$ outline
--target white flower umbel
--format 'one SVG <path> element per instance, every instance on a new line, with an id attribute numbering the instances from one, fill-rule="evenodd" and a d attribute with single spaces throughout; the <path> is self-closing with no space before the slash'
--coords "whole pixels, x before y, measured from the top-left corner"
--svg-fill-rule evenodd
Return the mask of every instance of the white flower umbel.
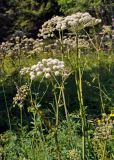
<path id="1" fill-rule="evenodd" d="M 65 70 L 64 62 L 57 59 L 47 58 L 49 59 L 41 59 L 43 60 L 37 63 L 37 64 L 32 66 L 28 68 L 24 68 L 19 72 L 23 75 L 24 74 L 29 74 L 31 80 L 32 80 L 40 76 L 43 76 L 48 79 L 49 78 L 53 77 L 54 76 L 61 76 L 59 75 L 63 76 L 62 75 L 64 76 L 65 73 L 66 75 Z"/>
<path id="2" fill-rule="evenodd" d="M 77 12 L 79 13 L 73 14 L 70 16 L 65 17 L 64 20 L 66 22 L 68 30 L 69 29 L 71 29 L 76 32 L 76 31 L 80 31 L 80 30 L 85 28 L 86 27 L 92 26 L 96 25 L 102 21 L 99 19 L 97 19 L 93 17 L 88 13 L 87 12 L 83 13 Z"/>
<path id="3" fill-rule="evenodd" d="M 40 34 L 38 34 L 39 37 L 43 37 L 45 39 L 49 37 L 53 37 L 54 36 L 53 32 L 56 31 L 62 31 L 66 29 L 69 30 L 69 29 L 76 32 L 77 31 L 81 31 L 79 30 L 86 28 L 84 27 L 94 26 L 101 22 L 101 20 L 99 19 L 97 19 L 93 17 L 88 13 L 87 12 L 83 13 L 79 12 L 75 14 L 73 14 L 69 16 L 64 17 L 56 16 L 47 21 L 42 25 L 42 29 L 39 30 Z"/>
<path id="4" fill-rule="evenodd" d="M 39 37 L 43 37 L 45 39 L 49 37 L 53 37 L 54 36 L 53 32 L 57 30 L 65 29 L 66 28 L 65 24 L 63 24 L 64 17 L 56 16 L 54 17 L 49 20 L 43 23 L 45 24 L 42 25 L 42 29 L 39 30 L 40 34 L 38 34 Z"/>

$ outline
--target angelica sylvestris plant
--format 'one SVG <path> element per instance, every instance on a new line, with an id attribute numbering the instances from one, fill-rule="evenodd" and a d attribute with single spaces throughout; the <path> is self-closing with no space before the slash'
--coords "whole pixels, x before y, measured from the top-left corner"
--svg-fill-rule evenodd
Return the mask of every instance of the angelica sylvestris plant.
<path id="1" fill-rule="evenodd" d="M 56 16 L 46 22 L 42 25 L 42 29 L 39 30 L 40 32 L 39 36 L 43 37 L 45 39 L 49 37 L 54 35 L 55 31 L 58 31 L 59 35 L 59 40 L 62 47 L 61 48 L 61 55 L 63 52 L 63 46 L 64 44 L 68 44 L 68 41 L 71 42 L 71 40 L 64 40 L 63 36 L 63 32 L 66 30 L 73 32 L 75 35 L 74 43 L 72 43 L 72 44 L 76 51 L 74 57 L 75 57 L 73 60 L 73 64 L 75 64 L 75 68 L 73 68 L 75 75 L 75 80 L 76 82 L 78 99 L 80 107 L 80 114 L 82 121 L 82 144 L 83 142 L 82 149 L 82 159 L 85 160 L 86 148 L 86 139 L 85 135 L 86 122 L 85 113 L 85 109 L 84 105 L 82 91 L 83 93 L 82 82 L 82 72 L 80 64 L 81 59 L 80 58 L 79 41 L 79 32 L 83 29 L 87 27 L 91 27 L 96 25 L 100 23 L 102 21 L 99 19 L 97 19 L 93 17 L 88 13 L 87 12 L 83 13 L 79 12 L 78 13 L 70 15 L 71 16 L 62 17 Z M 63 60 L 63 57 L 62 58 Z"/>
<path id="2" fill-rule="evenodd" d="M 56 147 L 56 151 L 58 159 L 59 160 L 61 159 L 61 154 L 59 146 L 58 138 L 58 134 L 59 116 L 59 106 L 62 104 L 64 107 L 65 112 L 67 121 L 68 119 L 68 115 L 67 111 L 65 98 L 64 91 L 64 83 L 69 74 L 68 73 L 65 69 L 65 67 L 64 62 L 57 59 L 47 58 L 49 59 L 41 59 L 43 60 L 37 63 L 37 64 L 27 68 L 24 68 L 20 71 L 21 75 L 28 74 L 31 80 L 31 84 L 33 81 L 33 80 L 39 78 L 37 77 L 42 77 L 42 79 L 43 81 L 45 77 L 47 79 L 51 82 L 52 86 L 53 96 L 54 102 L 53 107 L 55 111 L 55 128 L 54 135 Z M 61 81 L 60 82 L 57 78 L 58 76 L 61 77 Z M 59 93 L 57 93 L 57 89 L 59 89 Z M 62 102 L 61 101 L 62 98 Z"/>
<path id="3" fill-rule="evenodd" d="M 74 60 L 74 64 L 76 64 L 76 68 L 74 72 L 75 72 L 75 80 L 77 88 L 78 102 L 79 100 L 80 110 L 80 114 L 82 122 L 82 159 L 85 160 L 86 158 L 86 146 L 87 142 L 86 131 L 86 113 L 83 100 L 83 91 L 82 80 L 83 72 L 81 64 L 81 57 L 80 53 L 81 53 L 79 49 L 79 32 L 83 29 L 87 27 L 90 27 L 95 25 L 101 22 L 99 21 L 101 20 L 93 18 L 89 13 L 77 13 L 76 15 L 74 14 L 70 16 L 67 16 L 67 19 L 69 23 L 68 26 L 69 24 L 69 29 L 74 32 L 76 36 L 75 40 L 76 46 L 76 54 Z"/>

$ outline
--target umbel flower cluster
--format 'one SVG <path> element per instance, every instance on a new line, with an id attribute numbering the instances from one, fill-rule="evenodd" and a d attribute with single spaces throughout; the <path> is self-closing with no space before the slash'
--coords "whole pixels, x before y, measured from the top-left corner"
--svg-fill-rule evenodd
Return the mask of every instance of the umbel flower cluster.
<path id="1" fill-rule="evenodd" d="M 9 55 L 9 52 L 12 47 L 12 43 L 11 43 L 7 41 L 6 42 L 2 42 L 0 45 L 0 58 L 4 58 L 8 53 Z"/>
<path id="2" fill-rule="evenodd" d="M 34 40 L 33 38 L 28 38 L 25 36 L 21 37 L 11 37 L 11 39 L 7 40 L 9 41 L 3 42 L 0 44 L 0 58 L 3 58 L 7 56 L 12 58 L 15 59 L 13 58 L 17 58 L 21 55 L 25 55 L 28 56 L 40 53 L 44 51 L 44 44 L 42 39 L 38 39 Z"/>
<path id="3" fill-rule="evenodd" d="M 38 34 L 39 37 L 43 37 L 45 39 L 50 36 L 53 37 L 54 30 L 55 31 L 62 31 L 67 29 L 67 30 L 71 29 L 75 32 L 90 26 L 94 26 L 101 22 L 101 20 L 99 19 L 97 19 L 93 17 L 88 13 L 87 12 L 83 13 L 79 12 L 78 13 L 70 15 L 71 16 L 62 17 L 58 16 L 54 17 L 47 21 L 42 25 L 42 29 L 39 30 L 40 34 Z"/>
<path id="4" fill-rule="evenodd" d="M 64 62 L 57 59 L 47 58 L 49 59 L 41 59 L 43 60 L 37 63 L 37 64 L 30 67 L 24 68 L 20 71 L 21 75 L 28 74 L 29 74 L 31 80 L 32 80 L 40 76 L 42 76 L 46 78 L 50 78 L 55 76 L 64 75 L 62 76 L 67 76 L 67 72 L 66 74 L 65 69 Z"/>
<path id="5" fill-rule="evenodd" d="M 63 37 L 63 44 L 69 49 L 75 49 L 77 44 L 76 43 L 76 37 L 74 36 L 69 36 L 67 37 Z M 79 38 L 78 41 L 78 48 L 82 49 L 83 48 L 89 48 L 89 42 L 83 38 Z"/>
<path id="6" fill-rule="evenodd" d="M 19 38 L 19 37 L 12 38 L 11 40 L 1 43 L 0 48 L 0 59 L 2 59 L 6 57 L 11 57 L 9 58 L 13 59 L 13 60 L 23 56 L 29 57 L 32 56 L 37 56 L 41 53 L 47 53 L 60 54 L 61 52 L 61 48 L 60 39 L 53 39 L 49 41 L 44 41 L 46 40 L 40 39 L 38 38 L 34 40 L 33 38 L 28 38 L 24 36 L 24 37 Z M 63 44 L 62 44 L 64 48 L 64 52 L 67 52 L 69 50 L 75 49 L 76 45 L 75 39 L 75 35 L 71 35 L 67 34 L 68 35 L 63 36 Z M 89 48 L 89 42 L 83 38 L 80 38 L 78 41 L 78 48 L 82 49 L 87 48 Z"/>
<path id="7" fill-rule="evenodd" d="M 105 35 L 106 34 L 111 34 L 112 30 L 111 31 L 111 26 L 105 25 L 102 26 L 102 30 L 101 34 Z"/>
<path id="8" fill-rule="evenodd" d="M 56 25 L 60 23 L 62 27 L 62 24 L 64 20 L 64 18 L 59 16 L 56 16 L 54 17 L 49 20 L 43 23 L 45 24 L 42 25 L 42 29 L 39 30 L 40 33 L 38 35 L 39 37 L 43 37 L 45 39 L 48 37 L 53 37 L 54 36 L 53 32 L 57 30 L 58 26 L 59 25 Z"/>

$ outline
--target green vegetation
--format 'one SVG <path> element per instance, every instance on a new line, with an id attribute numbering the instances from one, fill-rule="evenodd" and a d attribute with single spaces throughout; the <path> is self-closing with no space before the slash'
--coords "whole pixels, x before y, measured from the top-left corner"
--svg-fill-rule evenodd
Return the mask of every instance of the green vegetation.
<path id="1" fill-rule="evenodd" d="M 88 8 L 88 10 L 91 9 L 98 9 L 102 3 L 102 0 L 91 0 L 93 1 L 89 0 L 76 0 L 78 1 L 72 0 L 58 0 L 58 2 L 61 6 L 61 10 L 67 14 L 71 13 L 75 12 L 74 13 L 78 11 L 87 11 Z"/>

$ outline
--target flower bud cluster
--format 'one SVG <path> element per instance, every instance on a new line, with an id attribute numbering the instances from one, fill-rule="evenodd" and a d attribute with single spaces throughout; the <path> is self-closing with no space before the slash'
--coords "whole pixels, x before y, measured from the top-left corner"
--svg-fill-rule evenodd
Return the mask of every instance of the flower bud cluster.
<path id="1" fill-rule="evenodd" d="M 111 139 L 112 135 L 110 134 L 112 134 L 112 130 L 114 126 L 114 120 L 113 120 L 110 118 L 106 116 L 100 120 L 99 118 L 98 122 L 98 126 L 97 126 L 95 131 L 94 134 L 94 141 L 97 141 L 98 139 L 103 140 Z"/>
<path id="2" fill-rule="evenodd" d="M 24 85 L 19 88 L 17 88 L 17 93 L 15 97 L 13 99 L 13 107 L 17 106 L 22 107 L 23 107 L 23 104 L 28 94 L 29 88 L 27 85 Z"/>
<path id="3" fill-rule="evenodd" d="M 54 76 L 57 76 L 62 75 L 66 76 L 66 73 L 64 72 L 65 66 L 64 67 L 64 62 L 57 59 L 47 58 L 49 59 L 41 59 L 43 60 L 37 63 L 37 64 L 32 66 L 28 68 L 24 68 L 20 71 L 21 75 L 25 74 L 29 74 L 31 80 L 32 80 L 40 76 L 44 76 L 46 78 L 50 78 Z"/>
<path id="4" fill-rule="evenodd" d="M 44 50 L 45 42 L 44 44 L 43 39 L 38 39 L 34 40 L 33 44 L 33 48 L 32 52 L 36 53 L 37 54 L 43 52 Z"/>

